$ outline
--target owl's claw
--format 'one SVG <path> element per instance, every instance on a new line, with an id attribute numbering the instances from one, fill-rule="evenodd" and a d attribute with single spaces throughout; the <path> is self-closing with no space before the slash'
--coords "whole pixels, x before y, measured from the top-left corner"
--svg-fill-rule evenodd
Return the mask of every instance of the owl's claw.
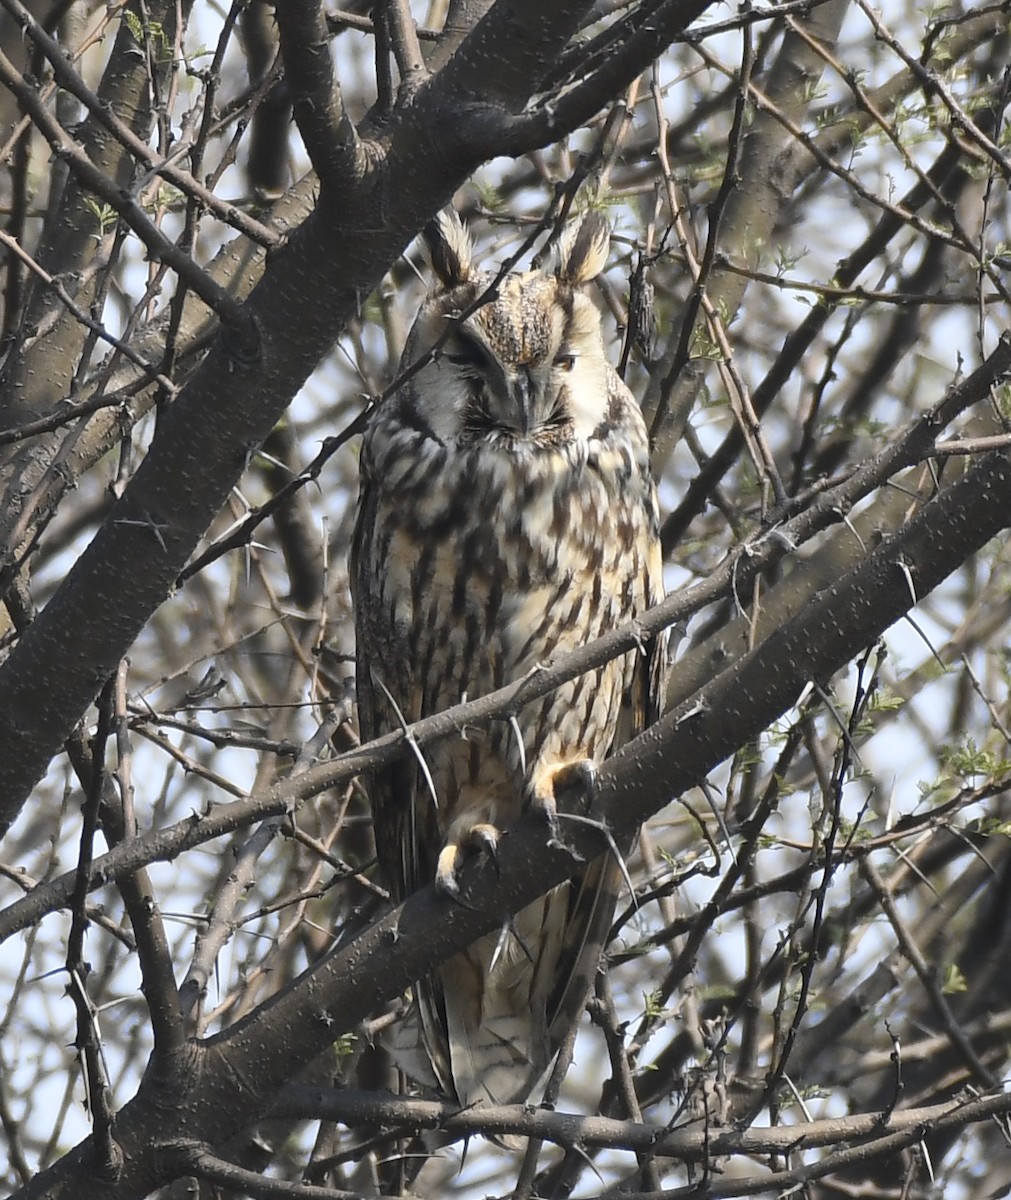
<path id="1" fill-rule="evenodd" d="M 494 868 L 497 877 L 501 878 L 501 868 L 498 851 L 498 832 L 496 829 L 496 837 L 487 841 L 484 845 L 484 849 Z"/>
<path id="2" fill-rule="evenodd" d="M 434 883 L 438 891 L 461 903 L 460 894 L 459 872 L 468 853 L 483 851 L 489 856 L 497 874 L 500 869 L 498 857 L 498 844 L 501 834 L 497 827 L 488 822 L 472 825 L 458 840 L 447 842 L 439 853 Z"/>
<path id="3" fill-rule="evenodd" d="M 559 836 L 560 831 L 558 813 L 557 794 L 573 788 L 590 798 L 596 791 L 597 767 L 593 759 L 585 758 L 548 767 L 534 776 L 531 793 L 531 803 L 534 811 L 542 815 L 549 828 L 549 844 L 565 847 Z"/>
<path id="4" fill-rule="evenodd" d="M 558 844 L 560 832 L 556 801 L 553 794 L 547 796 L 539 797 L 535 795 L 534 800 L 534 809 L 546 822 L 549 834 L 549 844 Z"/>
<path id="5" fill-rule="evenodd" d="M 497 827 L 489 823 L 483 823 L 472 827 L 468 839 L 471 847 L 476 850 L 484 852 L 490 860 L 496 872 L 500 877 L 501 871 L 498 853 L 498 844 L 501 834 Z"/>

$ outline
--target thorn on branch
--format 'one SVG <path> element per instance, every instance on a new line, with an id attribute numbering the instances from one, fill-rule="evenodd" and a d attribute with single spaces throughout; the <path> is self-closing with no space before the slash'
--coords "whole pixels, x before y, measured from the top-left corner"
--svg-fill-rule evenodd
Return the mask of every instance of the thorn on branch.
<path id="1" fill-rule="evenodd" d="M 157 540 L 162 551 L 167 553 L 167 546 L 163 534 L 172 529 L 169 524 L 156 521 L 150 514 L 144 511 L 142 519 L 136 519 L 124 517 L 115 519 L 115 524 L 121 526 L 133 526 L 148 530 Z"/>

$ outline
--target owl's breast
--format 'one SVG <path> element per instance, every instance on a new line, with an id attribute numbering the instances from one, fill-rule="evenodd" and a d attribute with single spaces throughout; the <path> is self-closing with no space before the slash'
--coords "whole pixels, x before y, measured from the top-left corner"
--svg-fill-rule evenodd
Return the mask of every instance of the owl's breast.
<path id="1" fill-rule="evenodd" d="M 637 463 L 628 447 L 604 447 L 576 441 L 559 448 L 505 451 L 501 446 L 475 447 L 454 454 L 447 446 L 420 468 L 418 459 L 398 471 L 381 474 L 372 536 L 384 621 L 398 652 L 408 658 L 410 672 L 426 682 L 422 712 L 505 685 L 554 653 L 582 643 L 647 606 L 647 565 L 641 551 L 655 536 L 655 496 L 645 463 Z M 431 680 L 439 680 L 438 695 L 430 693 Z"/>

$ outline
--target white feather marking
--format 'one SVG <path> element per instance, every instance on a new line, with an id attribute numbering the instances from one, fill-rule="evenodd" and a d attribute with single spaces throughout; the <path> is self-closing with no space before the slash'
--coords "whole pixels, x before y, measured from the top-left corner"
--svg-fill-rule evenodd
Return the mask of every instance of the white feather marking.
<path id="1" fill-rule="evenodd" d="M 575 436 L 581 439 L 588 439 L 600 424 L 605 414 L 607 405 L 607 364 L 599 352 L 595 354 L 577 354 L 572 370 L 566 380 Z"/>
<path id="2" fill-rule="evenodd" d="M 510 928 L 510 922 L 505 922 L 500 930 L 494 951 L 489 964 L 489 974 L 493 973 L 504 952 L 508 940 L 511 935 Z"/>
<path id="3" fill-rule="evenodd" d="M 525 778 L 527 772 L 526 752 L 522 733 L 516 715 L 512 714 L 508 719 L 509 725 L 515 736 L 520 760 L 521 772 Z"/>

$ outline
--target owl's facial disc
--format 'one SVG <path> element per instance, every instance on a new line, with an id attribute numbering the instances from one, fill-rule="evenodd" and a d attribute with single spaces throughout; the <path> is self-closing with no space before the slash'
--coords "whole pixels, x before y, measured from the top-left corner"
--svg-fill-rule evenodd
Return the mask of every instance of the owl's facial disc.
<path id="1" fill-rule="evenodd" d="M 495 279 L 478 274 L 461 285 L 433 296 L 418 318 L 409 347 L 411 357 L 423 352 L 425 346 L 441 345 L 433 361 L 422 369 L 411 393 L 422 423 L 442 442 L 460 438 L 472 444 L 486 439 L 506 444 L 551 446 L 592 437 L 603 421 L 610 391 L 599 316 L 591 300 L 569 284 L 537 271 Z M 490 294 L 493 298 L 474 304 Z"/>
<path id="2" fill-rule="evenodd" d="M 568 421 L 569 412 L 564 385 L 566 375 L 572 371 L 577 356 L 567 351 L 540 356 L 521 362 L 498 359 L 476 334 L 462 331 L 442 356 L 464 383 L 465 400 L 460 413 L 464 430 L 471 434 L 503 433 L 522 438 L 537 438 L 547 432 L 555 432 Z"/>
<path id="3" fill-rule="evenodd" d="M 521 365 L 509 364 L 498 366 L 475 381 L 471 411 L 465 413 L 465 421 L 485 423 L 502 432 L 525 438 L 534 438 L 548 430 L 556 429 L 567 421 L 568 409 L 557 372 L 550 364 L 534 363 Z"/>

